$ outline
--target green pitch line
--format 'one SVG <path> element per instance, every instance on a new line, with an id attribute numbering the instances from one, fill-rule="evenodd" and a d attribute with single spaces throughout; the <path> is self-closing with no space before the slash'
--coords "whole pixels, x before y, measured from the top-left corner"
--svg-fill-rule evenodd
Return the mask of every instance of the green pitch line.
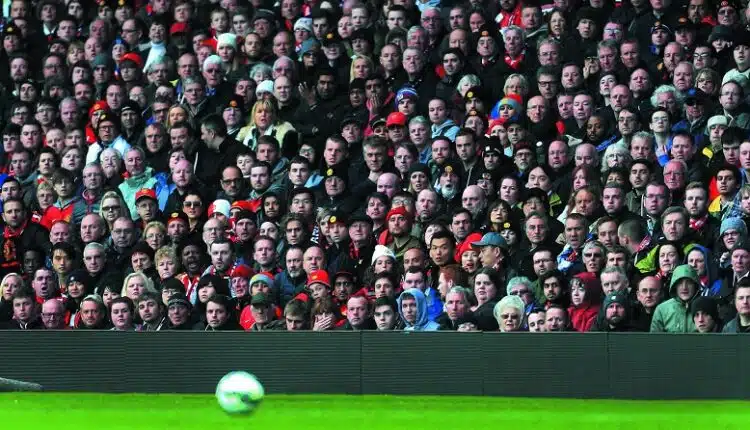
<path id="1" fill-rule="evenodd" d="M 324 430 L 468 429 L 485 430 L 496 429 L 533 430 L 597 428 L 608 429 L 746 429 L 750 418 L 750 402 L 694 401 L 642 401 L 533 399 L 519 398 L 374 396 L 268 396 L 253 416 L 227 416 L 218 406 L 212 395 L 113 395 L 66 393 L 0 393 L 0 415 L 4 429 L 104 429 L 143 430 L 168 429 L 191 430 L 265 429 Z"/>

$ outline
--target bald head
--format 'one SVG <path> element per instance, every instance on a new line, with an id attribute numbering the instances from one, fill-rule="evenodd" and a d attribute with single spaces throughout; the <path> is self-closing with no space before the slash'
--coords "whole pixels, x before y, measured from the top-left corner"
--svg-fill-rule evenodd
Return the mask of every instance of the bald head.
<path id="1" fill-rule="evenodd" d="M 462 206 L 471 212 L 473 216 L 477 216 L 485 208 L 486 202 L 484 191 L 477 185 L 469 185 L 464 191 L 462 195 Z"/>
<path id="2" fill-rule="evenodd" d="M 390 200 L 393 196 L 397 190 L 398 175 L 392 173 L 384 173 L 379 176 L 377 183 L 377 192 L 387 195 Z"/>

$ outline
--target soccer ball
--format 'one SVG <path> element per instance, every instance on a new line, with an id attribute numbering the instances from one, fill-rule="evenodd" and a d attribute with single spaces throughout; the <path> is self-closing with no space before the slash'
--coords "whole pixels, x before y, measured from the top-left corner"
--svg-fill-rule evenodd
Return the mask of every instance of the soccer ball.
<path id="1" fill-rule="evenodd" d="M 216 397 L 221 408 L 226 412 L 230 414 L 235 414 L 246 415 L 250 414 L 258 407 L 264 396 L 264 389 L 262 385 L 255 376 L 247 372 L 241 371 L 234 371 L 227 374 L 218 382 L 216 390 Z"/>

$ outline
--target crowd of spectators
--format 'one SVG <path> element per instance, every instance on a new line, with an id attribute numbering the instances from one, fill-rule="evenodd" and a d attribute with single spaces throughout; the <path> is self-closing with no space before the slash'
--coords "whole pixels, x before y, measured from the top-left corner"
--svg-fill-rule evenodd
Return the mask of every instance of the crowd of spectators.
<path id="1" fill-rule="evenodd" d="M 745 332 L 750 331 L 750 182 L 750 36 L 746 3 L 735 0 L 497 0 L 341 0 L 66 0 L 4 1 L 0 56 L 0 201 L 3 221 L 0 242 L 0 326 L 11 329 L 211 330 L 364 330 Z"/>

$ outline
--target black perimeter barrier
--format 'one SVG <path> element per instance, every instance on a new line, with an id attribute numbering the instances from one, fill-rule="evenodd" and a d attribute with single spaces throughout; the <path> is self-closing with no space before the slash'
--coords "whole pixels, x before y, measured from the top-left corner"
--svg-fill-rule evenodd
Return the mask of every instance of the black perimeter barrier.
<path id="1" fill-rule="evenodd" d="M 303 394 L 486 395 L 495 396 L 642 399 L 750 399 L 750 343 L 742 335 L 686 335 L 619 333 L 466 333 L 444 332 L 420 333 L 398 332 L 180 332 L 5 331 L 0 333 L 1 377 L 40 383 L 48 391 L 175 393 L 212 393 L 219 378 L 231 370 L 246 370 L 258 376 L 269 394 Z"/>

